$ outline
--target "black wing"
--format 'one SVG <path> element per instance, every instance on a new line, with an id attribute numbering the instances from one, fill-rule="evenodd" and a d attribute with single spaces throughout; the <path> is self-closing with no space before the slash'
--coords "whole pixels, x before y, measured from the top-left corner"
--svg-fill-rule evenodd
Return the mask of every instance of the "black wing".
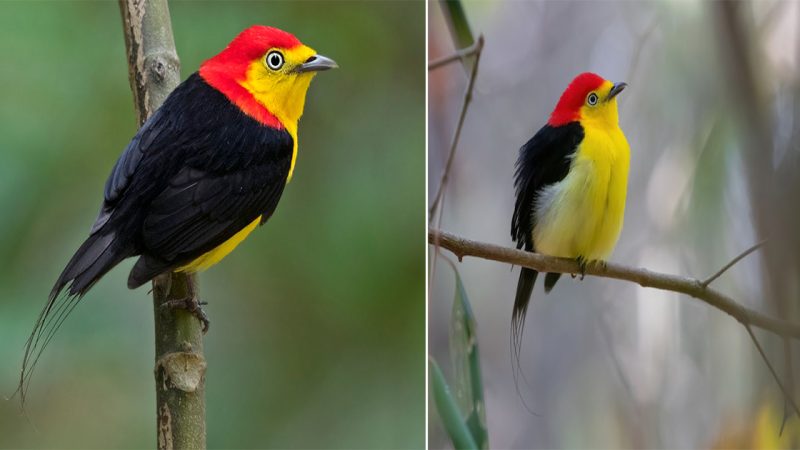
<path id="1" fill-rule="evenodd" d="M 180 136 L 180 122 L 175 116 L 193 96 L 202 90 L 202 81 L 194 74 L 174 90 L 163 104 L 142 126 L 120 156 L 106 181 L 103 200 L 99 214 L 92 227 L 88 238 L 75 253 L 62 272 L 51 291 L 50 300 L 51 304 L 62 290 L 69 284 L 69 295 L 83 295 L 107 272 L 124 259 L 138 253 L 136 237 L 141 221 L 143 206 L 147 204 L 163 185 L 160 181 L 176 167 L 182 157 L 176 136 Z"/>
<path id="2" fill-rule="evenodd" d="M 163 111 L 168 108 L 162 107 L 155 112 L 142 126 L 123 152 L 115 164 L 106 182 L 104 190 L 104 199 L 98 216 L 89 233 L 94 234 L 107 223 L 120 199 L 126 191 L 145 154 L 149 152 L 158 151 L 159 147 L 152 144 L 157 143 L 160 135 L 168 136 L 174 134 L 176 130 L 173 123 Z M 182 89 L 185 85 L 180 85 L 175 91 Z"/>
<path id="3" fill-rule="evenodd" d="M 248 116 L 195 73 L 175 89 L 160 108 L 146 121 L 120 157 L 106 183 L 102 208 L 91 233 L 105 234 L 109 230 L 130 240 L 135 254 L 142 255 L 129 277 L 129 287 L 136 287 L 162 272 L 185 264 L 223 243 L 259 216 L 264 220 L 274 212 L 286 183 L 293 151 L 293 140 L 287 130 L 267 127 Z"/>
<path id="4" fill-rule="evenodd" d="M 584 136 L 583 128 L 577 121 L 561 126 L 545 125 L 525 144 L 521 147 L 516 166 L 515 178 L 516 200 L 511 226 L 511 235 L 518 248 L 523 248 L 527 251 L 534 251 L 533 230 L 536 218 L 534 212 L 537 199 L 543 188 L 564 179 L 569 171 L 571 159 Z M 516 384 L 521 338 L 524 328 L 524 319 L 538 272 L 532 269 L 523 267 L 520 272 L 512 315 L 511 346 L 512 355 L 517 362 L 517 368 L 512 367 Z M 547 274 L 545 285 L 548 292 L 558 279 L 558 274 Z"/>
<path id="5" fill-rule="evenodd" d="M 263 221 L 273 213 L 283 192 L 289 170 L 290 156 L 222 172 L 187 167 L 171 180 L 169 186 L 152 202 L 142 227 L 142 241 L 146 254 L 153 255 L 167 262 L 187 262 L 220 245 L 261 215 Z"/>
<path id="6" fill-rule="evenodd" d="M 141 233 L 143 252 L 130 274 L 128 284 L 131 289 L 137 287 L 163 272 L 186 264 L 223 243 L 260 216 L 262 223 L 275 211 L 285 185 L 289 166 L 288 160 L 286 164 L 262 165 L 227 174 L 216 174 L 188 168 L 181 172 L 152 204 L 144 221 Z"/>
<path id="7" fill-rule="evenodd" d="M 108 183 L 106 202 L 111 204 L 127 192 L 147 192 L 148 203 L 139 205 L 141 221 L 137 230 L 137 246 L 142 256 L 129 276 L 129 287 L 136 287 L 162 272 L 185 264 L 220 245 L 261 215 L 262 222 L 274 212 L 285 186 L 290 168 L 293 150 L 293 139 L 286 130 L 268 127 L 247 116 L 221 94 L 195 75 L 194 84 L 178 109 L 168 103 L 161 109 L 162 119 L 154 122 L 147 133 L 142 133 L 139 142 L 145 156 L 125 156 L 134 149 L 126 150 Z M 140 160 L 131 176 L 126 161 Z M 121 195 L 118 186 L 124 186 Z"/>
<path id="8" fill-rule="evenodd" d="M 511 227 L 511 235 L 518 248 L 523 248 L 528 251 L 534 251 L 535 247 L 532 235 L 532 231 L 535 225 L 534 209 L 537 198 L 543 188 L 564 179 L 568 173 L 571 162 L 571 158 L 584 136 L 583 128 L 577 121 L 565 125 L 554 127 L 546 124 L 522 147 L 516 165 L 515 180 L 516 200 Z"/>

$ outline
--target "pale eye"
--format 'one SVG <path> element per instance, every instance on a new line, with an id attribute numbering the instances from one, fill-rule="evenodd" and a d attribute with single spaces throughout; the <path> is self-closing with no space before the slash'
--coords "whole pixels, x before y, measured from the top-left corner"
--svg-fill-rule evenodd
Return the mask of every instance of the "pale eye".
<path id="1" fill-rule="evenodd" d="M 598 102 L 598 96 L 594 93 L 590 93 L 587 98 L 587 104 L 591 106 L 595 106 Z"/>
<path id="2" fill-rule="evenodd" d="M 283 66 L 284 62 L 284 57 L 280 52 L 276 51 L 272 51 L 267 54 L 265 59 L 268 67 L 273 70 L 279 70 Z"/>

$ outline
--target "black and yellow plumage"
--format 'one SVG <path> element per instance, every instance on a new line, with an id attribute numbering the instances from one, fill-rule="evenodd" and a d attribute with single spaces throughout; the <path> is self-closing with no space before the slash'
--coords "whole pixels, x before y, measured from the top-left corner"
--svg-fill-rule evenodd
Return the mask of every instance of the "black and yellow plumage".
<path id="1" fill-rule="evenodd" d="M 583 268 L 589 262 L 605 260 L 612 252 L 622 229 L 630 155 L 629 145 L 619 125 L 617 95 L 626 87 L 626 83 L 613 83 L 589 72 L 577 76 L 562 94 L 547 123 L 520 149 L 515 172 L 516 201 L 511 223 L 511 235 L 518 248 L 551 256 L 576 259 Z M 513 309 L 511 333 L 512 349 L 518 359 L 525 317 L 538 272 L 529 268 L 521 268 Z M 561 273 L 546 273 L 544 285 L 545 292 L 549 292 L 560 278 Z"/>
<path id="2" fill-rule="evenodd" d="M 259 217 L 262 224 L 274 211 L 286 184 L 292 157 L 293 140 L 287 131 L 265 126 L 245 115 L 222 94 L 208 85 L 198 74 L 193 74 L 172 93 L 162 106 L 141 128 L 117 162 L 106 184 L 103 205 L 89 237 L 69 262 L 53 288 L 51 297 L 55 297 L 69 282 L 69 295 L 82 295 L 103 275 L 119 261 L 139 254 L 138 260 L 129 275 L 128 288 L 136 288 L 161 273 L 182 267 L 221 245 Z"/>
<path id="3" fill-rule="evenodd" d="M 254 26 L 243 31 L 220 53 L 207 61 L 172 92 L 161 106 L 141 127 L 117 161 L 106 183 L 101 209 L 88 237 L 67 264 L 55 284 L 27 343 L 20 382 L 22 389 L 41 352 L 65 318 L 89 289 L 105 274 L 125 258 L 139 256 L 126 283 L 131 290 L 166 272 L 193 272 L 205 269 L 225 257 L 258 225 L 264 223 L 274 212 L 293 170 L 297 152 L 297 124 L 302 114 L 307 90 L 315 72 L 337 67 L 334 62 L 304 45 L 291 34 L 270 27 Z"/>

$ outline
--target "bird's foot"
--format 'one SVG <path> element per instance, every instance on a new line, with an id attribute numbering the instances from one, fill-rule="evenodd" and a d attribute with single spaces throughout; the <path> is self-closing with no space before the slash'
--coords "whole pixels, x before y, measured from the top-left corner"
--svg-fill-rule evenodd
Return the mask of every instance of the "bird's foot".
<path id="1" fill-rule="evenodd" d="M 585 275 L 588 263 L 586 259 L 580 255 L 577 259 L 577 261 L 579 266 L 580 274 L 580 280 L 582 281 L 585 277 Z"/>
<path id="2" fill-rule="evenodd" d="M 210 325 L 210 321 L 202 306 L 207 305 L 207 302 L 200 302 L 195 296 L 190 296 L 185 298 L 166 301 L 161 306 L 162 308 L 177 309 L 181 309 L 190 313 L 202 323 L 203 327 L 203 334 L 207 333 Z"/>

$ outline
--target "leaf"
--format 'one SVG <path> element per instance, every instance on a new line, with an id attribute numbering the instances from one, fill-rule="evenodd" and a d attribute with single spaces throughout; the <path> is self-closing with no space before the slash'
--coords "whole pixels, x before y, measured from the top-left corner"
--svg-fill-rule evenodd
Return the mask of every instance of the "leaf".
<path id="1" fill-rule="evenodd" d="M 454 271 L 456 284 L 450 327 L 450 348 L 455 376 L 455 388 L 456 400 L 464 417 L 467 417 L 467 424 L 474 439 L 479 448 L 484 449 L 488 448 L 488 434 L 486 425 L 484 396 L 475 318 L 464 286 L 461 277 L 454 264 L 450 263 Z"/>
<path id="2" fill-rule="evenodd" d="M 477 450 L 479 449 L 465 421 L 437 363 L 432 358 L 429 359 L 430 379 L 430 385 L 432 389 L 437 410 L 442 421 L 442 423 L 456 449 L 464 449 Z"/>

